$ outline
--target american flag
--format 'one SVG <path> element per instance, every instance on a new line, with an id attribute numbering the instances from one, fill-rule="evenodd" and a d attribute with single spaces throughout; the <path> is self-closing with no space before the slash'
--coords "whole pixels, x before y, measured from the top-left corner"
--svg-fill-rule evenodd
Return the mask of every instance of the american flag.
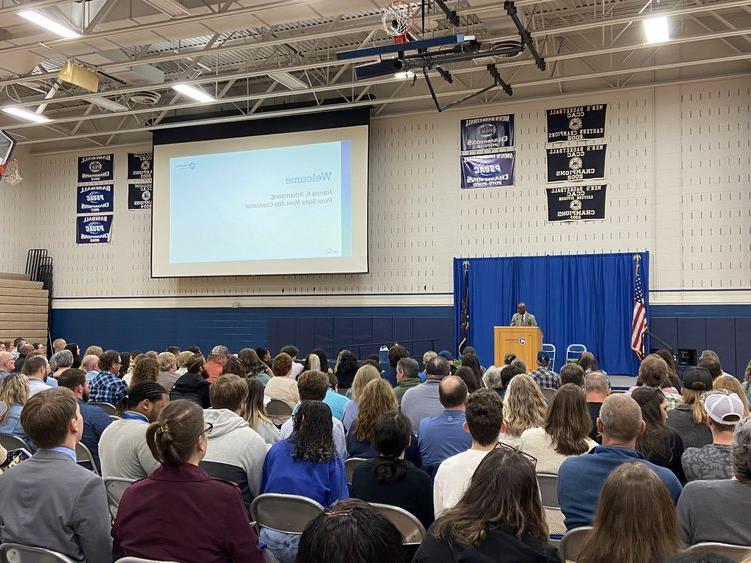
<path id="1" fill-rule="evenodd" d="M 641 279 L 640 256 L 635 256 L 635 278 L 633 302 L 631 340 L 631 348 L 641 360 L 645 355 L 645 332 L 647 329 L 647 318 L 644 295 Z"/>

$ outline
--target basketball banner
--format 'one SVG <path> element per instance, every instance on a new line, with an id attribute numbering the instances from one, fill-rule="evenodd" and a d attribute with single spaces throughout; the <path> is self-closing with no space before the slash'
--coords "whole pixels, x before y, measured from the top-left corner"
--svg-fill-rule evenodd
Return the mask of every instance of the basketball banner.
<path id="1" fill-rule="evenodd" d="M 605 177 L 605 167 L 606 145 L 585 145 L 547 149 L 547 183 L 596 179 Z"/>
<path id="2" fill-rule="evenodd" d="M 77 217 L 77 235 L 76 240 L 77 244 L 105 244 L 110 242 L 111 227 L 113 218 L 113 215 L 87 215 Z"/>
<path id="3" fill-rule="evenodd" d="M 512 147 L 514 143 L 514 114 L 508 114 L 461 120 L 461 151 L 491 150 L 506 147 Z"/>
<path id="4" fill-rule="evenodd" d="M 602 184 L 588 185 L 566 186 L 547 188 L 548 221 L 575 221 L 599 219 L 605 219 L 606 185 Z"/>
<path id="5" fill-rule="evenodd" d="M 114 208 L 114 184 L 110 183 L 90 185 L 79 185 L 77 188 L 77 203 L 76 214 L 109 213 L 113 212 Z"/>
<path id="6" fill-rule="evenodd" d="M 128 185 L 128 210 L 151 209 L 152 205 L 152 184 L 150 183 L 145 184 L 137 183 Z"/>
<path id="7" fill-rule="evenodd" d="M 547 142 L 574 141 L 604 138 L 607 104 L 570 107 L 547 110 Z"/>
<path id="8" fill-rule="evenodd" d="M 153 153 L 128 153 L 128 180 L 148 180 L 152 178 L 153 162 Z"/>
<path id="9" fill-rule="evenodd" d="M 510 151 L 485 155 L 473 156 L 461 156 L 462 189 L 511 186 L 514 182 L 515 151 Z"/>
<path id="10" fill-rule="evenodd" d="M 105 154 L 107 155 L 85 156 L 78 158 L 78 183 L 94 182 L 109 181 L 113 180 L 113 154 Z"/>

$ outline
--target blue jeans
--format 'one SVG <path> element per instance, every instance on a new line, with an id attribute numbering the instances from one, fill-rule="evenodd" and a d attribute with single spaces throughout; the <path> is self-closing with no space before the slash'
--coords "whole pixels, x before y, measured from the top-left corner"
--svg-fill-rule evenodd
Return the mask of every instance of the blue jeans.
<path id="1" fill-rule="evenodd" d="M 294 563 L 297 553 L 300 539 L 300 535 L 281 532 L 262 527 L 259 537 L 261 543 L 265 543 L 269 551 L 271 551 L 281 563 Z"/>

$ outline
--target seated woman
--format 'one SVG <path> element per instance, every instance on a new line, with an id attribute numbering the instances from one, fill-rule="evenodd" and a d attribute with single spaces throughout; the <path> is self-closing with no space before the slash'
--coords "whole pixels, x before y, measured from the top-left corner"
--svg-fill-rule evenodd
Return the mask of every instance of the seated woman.
<path id="1" fill-rule="evenodd" d="M 682 548 L 675 508 L 671 496 L 659 477 L 643 463 L 633 462 L 620 465 L 607 478 L 601 492 L 593 525 L 594 529 L 577 560 L 578 563 L 639 563 L 663 561 L 668 556 L 679 552 Z"/>
<path id="2" fill-rule="evenodd" d="M 287 353 L 282 353 L 273 359 L 272 367 L 273 377 L 266 383 L 265 390 L 265 396 L 269 399 L 275 399 L 280 400 L 288 404 L 293 409 L 300 399 L 297 384 L 292 375 L 293 362 L 291 357 Z"/>
<path id="3" fill-rule="evenodd" d="M 248 378 L 254 378 L 261 382 L 264 386 L 269 380 L 272 374 L 271 369 L 260 360 L 256 351 L 250 348 L 243 348 L 238 354 L 238 359 L 242 362 Z"/>
<path id="4" fill-rule="evenodd" d="M 606 375 L 608 374 L 598 366 L 595 356 L 590 352 L 583 352 L 576 363 L 584 370 L 585 374 L 588 373 L 598 371 Z"/>
<path id="5" fill-rule="evenodd" d="M 249 392 L 246 413 L 246 418 L 250 427 L 258 433 L 270 447 L 280 439 L 280 431 L 273 423 L 266 413 L 264 402 L 264 384 L 256 377 L 248 377 L 247 380 Z"/>
<path id="6" fill-rule="evenodd" d="M 339 354 L 335 366 L 334 373 L 337 377 L 339 383 L 339 387 L 343 390 L 347 389 L 347 390 L 351 389 L 355 377 L 358 370 L 359 364 L 357 358 L 348 350 L 342 350 Z M 347 395 L 349 399 L 351 396 Z"/>
<path id="7" fill-rule="evenodd" d="M 548 529 L 544 519 L 534 464 L 525 454 L 506 446 L 500 446 L 486 455 L 477 468 L 465 493 L 457 505 L 449 509 L 434 522 L 413 559 L 413 563 L 455 562 L 464 561 L 513 561 L 519 563 L 560 562 L 556 548 L 548 543 Z"/>
<path id="8" fill-rule="evenodd" d="M 369 364 L 365 364 L 357 370 L 349 390 L 350 396 L 349 402 L 345 405 L 343 417 L 343 423 L 345 431 L 349 432 L 354 421 L 358 414 L 360 397 L 365 386 L 372 381 L 380 378 L 380 373 L 379 369 Z M 339 382 L 339 388 L 341 388 L 341 382 Z"/>
<path id="9" fill-rule="evenodd" d="M 195 402 L 205 409 L 211 407 L 209 392 L 210 385 L 204 372 L 205 358 L 201 355 L 193 355 L 186 363 L 187 372 L 178 379 L 172 388 L 170 395 L 170 400 L 185 399 Z"/>
<path id="10" fill-rule="evenodd" d="M 114 559 L 129 556 L 186 563 L 223 563 L 229 561 L 263 562 L 264 558 L 238 489 L 234 484 L 211 478 L 198 466 L 207 451 L 207 435 L 212 427 L 205 424 L 202 409 L 196 403 L 185 400 L 177 400 L 164 407 L 155 423 L 150 424 L 146 432 L 146 440 L 153 455 L 162 464 L 150 476 L 130 486 L 123 495 L 112 531 Z"/>
<path id="11" fill-rule="evenodd" d="M 363 462 L 355 469 L 352 481 L 351 495 L 368 502 L 386 504 L 401 507 L 417 517 L 427 529 L 433 521 L 433 500 L 431 479 L 426 473 L 405 459 L 405 452 L 412 439 L 411 424 L 408 417 L 395 410 L 382 414 L 378 419 L 373 440 L 373 444 L 378 453 L 377 457 Z"/>
<path id="12" fill-rule="evenodd" d="M 503 413 L 507 429 L 498 437 L 500 441 L 515 447 L 519 445 L 522 433 L 526 430 L 539 427 L 544 424 L 547 407 L 545 399 L 538 385 L 531 376 L 524 374 L 517 374 L 509 382 L 504 399 Z"/>
<path id="13" fill-rule="evenodd" d="M 687 368 L 683 375 L 683 384 L 681 394 L 684 401 L 668 413 L 667 425 L 673 429 L 680 435 L 685 449 L 692 447 L 701 447 L 712 443 L 713 439 L 711 432 L 707 424 L 707 416 L 700 398 L 704 392 L 712 390 L 713 386 L 712 376 L 706 369 L 699 367 Z"/>
<path id="14" fill-rule="evenodd" d="M 744 417 L 749 416 L 749 403 L 746 394 L 743 389 L 742 385 L 736 377 L 729 375 L 721 375 L 714 379 L 713 388 L 715 390 L 723 389 L 736 394 L 744 405 Z"/>
<path id="15" fill-rule="evenodd" d="M 294 430 L 289 438 L 276 442 L 269 451 L 264 462 L 261 486 L 262 493 L 276 493 L 298 495 L 308 497 L 327 508 L 340 499 L 350 498 L 343 461 L 337 454 L 333 438 L 333 422 L 330 408 L 323 401 L 303 401 L 294 416 Z M 260 535 L 262 540 L 282 563 L 292 563 L 295 558 L 300 537 L 263 528 Z"/>
<path id="16" fill-rule="evenodd" d="M 18 373 L 11 373 L 0 381 L 0 401 L 5 404 L 6 408 L 4 413 L 0 417 L 0 433 L 15 435 L 27 441 L 30 441 L 20 422 L 20 417 L 22 409 L 29 397 L 29 393 L 28 382 L 26 376 Z"/>

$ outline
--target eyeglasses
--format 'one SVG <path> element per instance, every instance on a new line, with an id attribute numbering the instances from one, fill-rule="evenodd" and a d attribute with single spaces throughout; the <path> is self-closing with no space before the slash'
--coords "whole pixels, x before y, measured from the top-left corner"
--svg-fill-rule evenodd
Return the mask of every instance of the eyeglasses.
<path id="1" fill-rule="evenodd" d="M 211 434 L 212 431 L 214 426 L 212 423 L 207 423 L 207 425 L 205 429 L 203 430 L 202 434 Z"/>
<path id="2" fill-rule="evenodd" d="M 494 448 L 495 449 L 502 449 L 508 451 L 513 452 L 520 455 L 530 462 L 536 468 L 537 460 L 538 459 L 526 453 L 521 451 L 517 448 L 508 444 L 498 441 Z"/>

